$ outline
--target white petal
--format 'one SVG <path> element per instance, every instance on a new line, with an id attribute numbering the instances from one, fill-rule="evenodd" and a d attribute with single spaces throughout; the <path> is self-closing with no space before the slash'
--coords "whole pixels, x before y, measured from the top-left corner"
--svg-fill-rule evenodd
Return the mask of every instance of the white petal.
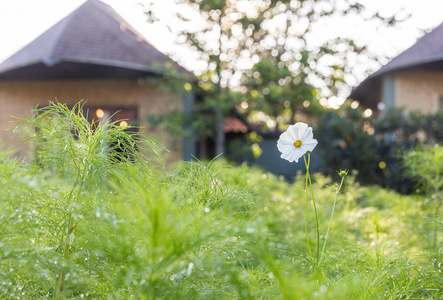
<path id="1" fill-rule="evenodd" d="M 296 153 L 297 157 L 296 162 L 298 162 L 298 159 L 302 157 L 306 152 L 305 149 L 304 149 L 301 147 L 297 148 L 296 149 Z"/>
<path id="2" fill-rule="evenodd" d="M 297 140 L 302 140 L 305 134 L 305 132 L 308 128 L 308 125 L 305 123 L 301 122 L 297 122 L 294 126 L 298 127 L 297 128 Z"/>
<path id="3" fill-rule="evenodd" d="M 291 162 L 294 161 L 298 162 L 299 158 L 303 156 L 307 151 L 311 151 L 315 148 L 318 143 L 317 140 L 313 139 L 313 129 L 305 123 L 301 122 L 297 122 L 296 124 L 290 125 L 286 131 L 281 134 L 277 143 L 277 147 L 281 153 L 281 158 L 285 159 Z M 295 147 L 293 143 L 299 139 L 302 143 L 301 147 Z"/>
<path id="4" fill-rule="evenodd" d="M 292 145 L 293 146 L 289 145 L 284 146 L 278 145 L 278 146 L 278 150 L 282 153 L 284 153 L 289 152 L 294 150 L 296 148 Z"/>
<path id="5" fill-rule="evenodd" d="M 302 142 L 307 141 L 311 139 L 313 139 L 313 131 L 312 127 L 308 127 L 301 138 L 301 140 Z"/>
<path id="6" fill-rule="evenodd" d="M 294 161 L 298 162 L 299 158 L 303 156 L 306 152 L 300 147 L 301 148 L 296 148 L 294 147 L 292 151 L 285 152 L 281 157 L 286 159 L 290 161 L 290 162 Z"/>
<path id="7" fill-rule="evenodd" d="M 304 144 L 313 144 L 317 145 L 318 143 L 319 142 L 315 139 L 312 139 L 305 141 Z"/>
<path id="8" fill-rule="evenodd" d="M 290 136 L 291 135 L 287 132 L 288 131 L 284 132 L 280 135 L 278 142 L 285 141 L 292 144 L 296 141 Z"/>
<path id="9" fill-rule="evenodd" d="M 294 142 L 297 140 L 297 133 L 296 126 L 294 125 L 290 125 L 286 131 L 285 132 L 290 139 Z"/>
<path id="10" fill-rule="evenodd" d="M 318 143 L 317 140 L 313 139 L 309 141 L 302 144 L 301 149 L 302 147 L 305 151 L 306 154 L 306 151 L 310 151 L 312 152 L 314 148 L 315 148 Z"/>
<path id="11" fill-rule="evenodd" d="M 283 141 L 279 141 L 277 144 L 277 146 L 289 146 L 294 147 L 294 143 L 291 141 L 292 142 Z"/>
<path id="12" fill-rule="evenodd" d="M 294 147 L 294 141 L 285 139 L 285 135 L 284 137 L 283 134 L 282 134 L 280 138 L 277 142 L 277 146 L 280 151 L 283 152 L 285 150 L 293 149 Z"/>
<path id="13" fill-rule="evenodd" d="M 295 151 L 286 151 L 282 153 L 281 158 L 282 158 L 291 162 L 294 161 L 294 160 L 296 157 Z"/>
<path id="14" fill-rule="evenodd" d="M 294 145 L 290 144 L 289 145 L 281 144 L 277 144 L 277 148 L 278 148 L 280 152 L 289 151 L 294 149 L 295 148 Z"/>

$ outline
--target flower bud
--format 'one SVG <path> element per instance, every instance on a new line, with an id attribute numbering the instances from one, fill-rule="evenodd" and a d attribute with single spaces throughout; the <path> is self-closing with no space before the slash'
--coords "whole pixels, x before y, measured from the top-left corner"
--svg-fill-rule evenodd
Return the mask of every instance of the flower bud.
<path id="1" fill-rule="evenodd" d="M 338 174 L 342 177 L 344 177 L 348 175 L 348 171 L 346 170 L 341 170 Z"/>

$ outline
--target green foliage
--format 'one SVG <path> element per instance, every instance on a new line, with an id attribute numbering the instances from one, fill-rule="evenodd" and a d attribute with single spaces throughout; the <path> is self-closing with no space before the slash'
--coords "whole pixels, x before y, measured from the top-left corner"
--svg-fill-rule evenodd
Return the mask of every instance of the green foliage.
<path id="1" fill-rule="evenodd" d="M 403 193 L 409 193 L 415 191 L 417 187 L 417 177 L 411 173 L 405 172 L 403 160 L 403 154 L 419 145 L 433 145 L 442 141 L 443 137 L 442 119 L 443 115 L 441 112 L 431 115 L 427 115 L 417 112 L 413 112 L 407 115 L 400 109 L 389 109 L 374 117 L 365 117 L 360 109 L 353 109 L 346 102 L 340 109 L 326 111 L 324 115 L 319 118 L 316 130 L 316 137 L 319 141 L 319 149 L 325 164 L 321 168 L 322 172 L 331 175 L 335 174 L 336 170 L 345 168 L 358 173 L 357 178 L 365 184 L 377 184 L 392 188 Z"/>
<path id="2" fill-rule="evenodd" d="M 345 105 L 337 111 L 333 110 L 329 110 L 325 115 L 319 118 L 316 130 L 316 137 L 319 142 L 319 148 L 322 152 L 324 160 L 324 165 L 321 169 L 328 174 L 333 174 L 339 169 L 358 170 L 360 179 L 364 182 L 369 182 L 382 184 L 383 180 L 381 171 L 378 167 L 378 163 L 383 159 L 380 156 L 381 144 L 377 142 L 375 133 L 369 134 L 368 130 L 373 127 L 372 119 L 362 117 L 362 111 L 358 109 L 351 109 L 351 107 Z"/>
<path id="3" fill-rule="evenodd" d="M 69 124 L 81 131 L 83 116 L 77 109 L 69 110 L 58 104 L 48 108 L 59 117 L 52 121 L 38 115 L 27 121 L 41 129 L 34 140 L 44 144 L 38 150 L 38 159 L 20 162 L 0 155 L 0 294 L 2 299 L 233 299 L 241 298 L 254 299 L 434 299 L 443 297 L 442 254 L 427 256 L 431 243 L 431 229 L 424 225 L 424 218 L 433 218 L 425 196 L 404 196 L 376 187 L 362 187 L 348 178 L 338 199 L 322 267 L 314 269 L 309 262 L 304 230 L 305 182 L 301 175 L 291 184 L 259 169 L 242 166 L 234 167 L 219 161 L 182 163 L 170 172 L 163 171 L 137 154 L 128 159 L 124 156 L 115 161 L 110 153 L 102 159 L 103 151 L 96 151 L 94 133 L 110 141 L 120 129 L 101 123 L 81 141 L 80 151 L 73 147 L 80 144 L 77 134 L 67 132 L 65 126 L 56 127 L 48 123 Z M 328 224 L 330 208 L 334 205 L 335 187 L 330 178 L 316 175 L 313 179 L 320 224 Z M 323 243 L 328 230 L 326 225 L 318 228 Z M 140 137 L 138 143 L 148 142 Z M 63 141 L 68 147 L 57 145 Z"/>
<path id="4" fill-rule="evenodd" d="M 191 125 L 201 139 L 214 136 L 215 156 L 226 152 L 224 146 L 223 117 L 238 112 L 248 121 L 264 131 L 276 131 L 284 129 L 302 118 L 320 114 L 324 110 L 318 100 L 322 97 L 338 96 L 343 97 L 348 91 L 349 78 L 361 77 L 361 68 L 352 68 L 357 60 L 375 61 L 381 57 L 375 58 L 365 45 L 357 45 L 353 40 L 333 36 L 329 40 L 319 43 L 310 38 L 324 19 L 332 16 L 339 18 L 349 14 L 365 12 L 376 25 L 391 26 L 402 19 L 394 15 L 385 17 L 359 3 L 351 3 L 344 1 L 317 0 L 313 1 L 236 1 L 214 0 L 177 0 L 179 12 L 172 12 L 170 18 L 175 20 L 181 25 L 168 27 L 177 37 L 177 44 L 191 49 L 202 66 L 194 69 L 199 75 L 198 87 L 192 90 L 199 96 L 192 113 L 186 112 L 182 118 L 161 118 L 172 132 L 177 133 L 176 129 Z M 150 22 L 159 21 L 154 1 L 146 0 L 151 5 L 146 13 Z M 164 80 L 170 85 L 170 91 L 176 91 L 178 85 L 168 79 Z M 174 128 L 170 126 L 172 120 L 179 121 Z M 352 74 L 358 69 L 360 74 Z"/>
<path id="5" fill-rule="evenodd" d="M 439 233 L 442 216 L 440 212 L 442 203 L 443 181 L 442 177 L 443 173 L 443 150 L 440 145 L 436 145 L 433 147 L 418 147 L 414 150 L 405 153 L 403 157 L 403 162 L 405 171 L 418 182 L 419 186 L 426 195 L 429 196 L 428 203 L 432 209 L 431 221 L 426 223 L 431 229 L 433 237 L 433 243 L 431 251 L 436 255 L 440 255 L 439 250 Z"/>
<path id="6" fill-rule="evenodd" d="M 434 146 L 425 148 L 419 147 L 404 154 L 403 161 L 403 167 L 409 175 L 414 177 L 419 184 L 422 190 L 429 194 L 436 194 L 439 196 L 443 189 L 443 147 L 437 144 Z"/>
<path id="7" fill-rule="evenodd" d="M 79 179 L 83 181 L 89 181 L 97 179 L 102 181 L 108 171 L 105 167 L 111 161 L 112 163 L 130 161 L 134 159 L 147 160 L 151 153 L 155 154 L 157 150 L 161 148 L 155 141 L 138 133 L 138 129 L 132 126 L 122 127 L 117 124 L 122 120 L 101 122 L 96 121 L 91 124 L 86 118 L 82 102 L 78 103 L 71 109 L 64 104 L 50 102 L 49 107 L 36 108 L 34 116 L 26 119 L 18 119 L 21 124 L 17 127 L 27 129 L 30 133 L 31 137 L 24 142 L 33 141 L 35 148 L 35 160 L 36 164 L 45 168 L 51 169 L 54 175 L 62 176 L 69 179 Z"/>
<path id="8" fill-rule="evenodd" d="M 293 124 L 299 119 L 301 114 L 313 115 L 320 109 L 320 105 L 317 99 L 317 91 L 314 86 L 306 83 L 307 75 L 303 73 L 293 74 L 289 69 L 287 65 L 279 62 L 271 56 L 270 58 L 264 57 L 261 61 L 254 65 L 252 69 L 246 73 L 249 75 L 243 80 L 247 91 L 242 99 L 248 103 L 248 108 L 240 110 L 249 116 L 249 120 L 254 123 L 259 124 L 262 131 L 273 131 L 277 129 L 284 130 L 287 124 Z M 257 118 L 254 116 L 265 113 L 268 122 L 263 122 L 263 117 Z M 269 127 L 268 123 L 274 125 Z"/>

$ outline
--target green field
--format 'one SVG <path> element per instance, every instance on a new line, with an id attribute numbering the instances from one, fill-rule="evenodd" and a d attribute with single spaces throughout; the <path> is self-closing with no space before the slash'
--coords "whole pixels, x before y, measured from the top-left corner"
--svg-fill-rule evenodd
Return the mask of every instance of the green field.
<path id="1" fill-rule="evenodd" d="M 60 106 L 56 106 L 28 124 L 37 133 L 34 139 L 36 154 L 24 161 L 12 160 L 4 153 L 0 161 L 0 299 L 441 299 L 443 295 L 442 219 L 439 210 L 439 194 L 403 196 L 376 186 L 361 186 L 348 175 L 338 197 L 327 246 L 321 263 L 316 265 L 310 257 L 305 235 L 305 178 L 301 174 L 291 183 L 261 170 L 245 166 L 234 166 L 221 161 L 182 163 L 165 170 L 150 159 L 159 145 L 138 135 L 126 137 L 122 129 L 112 124 L 98 125 L 93 129 L 82 118 L 81 114 L 69 111 Z M 313 186 L 317 206 L 321 249 L 324 242 L 336 190 L 334 179 L 313 175 Z M 315 220 L 311 201 L 308 208 L 308 230 L 313 257 L 317 255 Z M 128 152 L 110 153 L 103 150 L 103 140 L 108 146 L 124 144 Z M 56 113 L 61 117 L 48 119 Z"/>

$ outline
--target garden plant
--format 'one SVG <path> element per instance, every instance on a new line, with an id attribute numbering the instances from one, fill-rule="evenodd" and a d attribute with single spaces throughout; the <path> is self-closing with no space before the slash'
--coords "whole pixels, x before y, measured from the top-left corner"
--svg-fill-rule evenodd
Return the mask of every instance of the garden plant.
<path id="1" fill-rule="evenodd" d="M 442 256 L 440 249 L 442 224 L 440 216 L 425 194 L 403 195 L 375 186 L 361 186 L 350 171 L 344 182 L 336 184 L 331 177 L 307 173 L 298 175 L 292 183 L 259 169 L 243 165 L 235 166 L 221 160 L 182 162 L 165 170 L 159 162 L 162 146 L 147 137 L 111 122 L 89 124 L 80 103 L 72 109 L 56 102 L 45 108 L 37 108 L 34 115 L 20 121 L 19 127 L 30 130 L 34 154 L 24 160 L 13 159 L 5 152 L 0 159 L 0 299 L 438 299 L 443 297 Z M 312 214 L 312 200 L 315 193 L 316 214 Z M 309 167 L 309 153 L 304 152 L 306 161 Z M 424 225 L 434 221 L 434 227 Z"/>

